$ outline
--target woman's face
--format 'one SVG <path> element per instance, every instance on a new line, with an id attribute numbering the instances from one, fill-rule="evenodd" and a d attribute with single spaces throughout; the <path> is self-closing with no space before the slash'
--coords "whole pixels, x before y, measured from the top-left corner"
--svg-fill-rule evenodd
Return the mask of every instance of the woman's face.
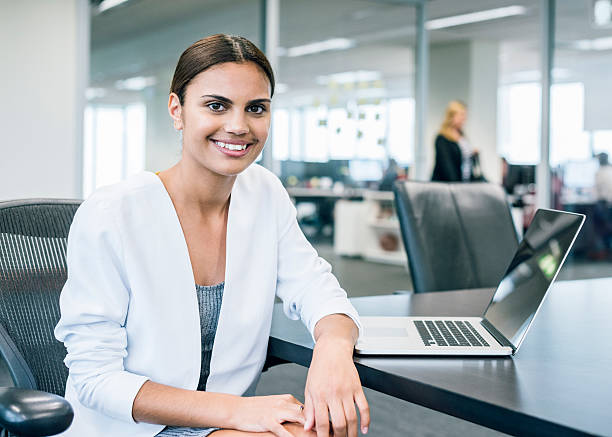
<path id="1" fill-rule="evenodd" d="M 466 110 L 462 109 L 460 109 L 454 114 L 453 119 L 453 126 L 458 129 L 462 129 L 465 123 L 467 116 Z"/>
<path id="2" fill-rule="evenodd" d="M 238 63 L 231 62 L 216 65 L 200 73 L 190 82 L 185 91 L 184 101 L 182 106 L 175 94 L 170 94 L 169 111 L 174 123 L 175 128 L 183 131 L 183 160 L 200 166 L 218 175 L 233 176 L 243 171 L 258 157 L 267 139 L 271 117 L 270 113 L 271 95 L 270 83 L 264 72 L 254 63 Z"/>

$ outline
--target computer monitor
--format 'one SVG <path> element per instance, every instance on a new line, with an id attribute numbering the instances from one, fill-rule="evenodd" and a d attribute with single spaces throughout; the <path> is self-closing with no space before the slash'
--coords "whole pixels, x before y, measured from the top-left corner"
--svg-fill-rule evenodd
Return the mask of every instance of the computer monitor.
<path id="1" fill-rule="evenodd" d="M 297 161 L 286 160 L 281 162 L 281 180 L 285 183 L 290 176 L 296 177 L 298 181 L 306 181 L 314 177 L 319 178 L 328 177 L 335 181 L 346 181 L 349 165 L 349 160 L 332 160 L 325 162 L 319 162 Z"/>
<path id="2" fill-rule="evenodd" d="M 380 161 L 370 160 L 351 160 L 349 163 L 349 174 L 351 179 L 356 182 L 368 182 L 381 180 L 383 173 L 382 163 Z"/>
<path id="3" fill-rule="evenodd" d="M 514 188 L 519 185 L 529 185 L 535 183 L 536 166 L 534 165 L 508 164 L 508 171 L 504 179 L 503 183 L 506 190 L 510 194 L 514 193 Z"/>
<path id="4" fill-rule="evenodd" d="M 579 161 L 571 161 L 566 163 L 563 167 L 563 183 L 565 187 L 576 189 L 583 189 L 593 187 L 595 184 L 595 175 L 599 167 L 599 163 L 597 159 L 589 159 L 591 160 Z"/>

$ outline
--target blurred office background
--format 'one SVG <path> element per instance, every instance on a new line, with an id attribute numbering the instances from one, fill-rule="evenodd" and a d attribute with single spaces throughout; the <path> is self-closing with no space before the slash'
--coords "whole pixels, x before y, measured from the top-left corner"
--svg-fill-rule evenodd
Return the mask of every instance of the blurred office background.
<path id="1" fill-rule="evenodd" d="M 390 192 L 378 189 L 392 158 L 402 178 L 429 180 L 434 162 L 433 142 L 448 102 L 456 98 L 468 104 L 467 137 L 480 152 L 482 170 L 488 181 L 505 186 L 513 206 L 513 216 L 519 234 L 527 226 L 535 207 L 549 207 L 587 213 L 588 220 L 560 279 L 612 276 L 611 246 L 612 222 L 610 198 L 606 201 L 595 187 L 603 152 L 612 155 L 612 5 L 610 0 L 178 0 L 31 0 L 20 2 L 0 0 L 0 43 L 3 58 L 0 79 L 2 88 L 0 200 L 29 197 L 87 197 L 96 187 L 113 183 L 142 170 L 159 171 L 172 165 L 180 156 L 180 138 L 172 128 L 166 109 L 170 80 L 179 55 L 190 43 L 213 33 L 232 33 L 247 37 L 267 52 L 278 74 L 271 134 L 260 163 L 277 173 L 296 202 L 304 233 L 329 261 L 351 297 L 412 289 Z M 417 435 L 457 433 L 443 424 L 414 431 Z M 418 418 L 430 413 L 414 410 Z"/>

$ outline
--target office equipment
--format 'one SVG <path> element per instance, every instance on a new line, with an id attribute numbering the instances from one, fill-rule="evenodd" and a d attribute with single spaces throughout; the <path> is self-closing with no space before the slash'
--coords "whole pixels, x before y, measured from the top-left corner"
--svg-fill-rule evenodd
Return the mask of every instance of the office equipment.
<path id="1" fill-rule="evenodd" d="M 350 178 L 353 181 L 358 182 L 366 182 L 381 181 L 383 174 L 383 169 L 380 161 L 368 160 L 351 160 L 348 165 Z"/>
<path id="2" fill-rule="evenodd" d="M 496 185 L 484 183 L 450 183 L 399 181 L 394 186 L 396 205 L 402 236 L 407 255 L 415 293 L 444 290 L 493 287 L 498 284 L 518 244 L 510 209 L 502 188 Z"/>
<path id="3" fill-rule="evenodd" d="M 571 161 L 566 163 L 563 167 L 563 183 L 565 187 L 576 189 L 584 189 L 594 187 L 595 183 L 595 175 L 599 167 L 599 163 L 597 159 L 590 159 L 592 160 L 580 161 Z"/>
<path id="4" fill-rule="evenodd" d="M 355 348 L 359 354 L 434 355 L 514 355 L 519 348 L 550 286 L 556 277 L 585 219 L 583 215 L 551 210 L 539 209 L 536 214 L 515 255 L 498 286 L 487 308 L 480 317 L 466 318 L 452 318 L 442 314 L 431 317 L 378 317 L 362 319 L 363 330 Z M 495 240 L 489 243 L 495 246 Z"/>
<path id="5" fill-rule="evenodd" d="M 297 161 L 286 160 L 281 162 L 281 180 L 287 185 L 288 179 L 293 176 L 299 182 L 304 182 L 308 181 L 312 178 L 317 178 L 328 177 L 335 181 L 340 181 L 344 182 L 347 178 L 348 174 L 349 161 L 345 160 L 331 160 L 324 162 L 319 162 Z"/>
<path id="6" fill-rule="evenodd" d="M 514 194 L 517 186 L 529 186 L 535 183 L 536 165 L 527 165 L 509 164 L 507 173 L 503 180 L 503 184 L 508 194 Z"/>
<path id="7" fill-rule="evenodd" d="M 66 278 L 66 263 L 65 256 L 67 235 L 74 213 L 81 202 L 74 200 L 35 199 L 19 201 L 0 202 L 0 354 L 6 363 L 17 389 L 5 388 L 0 394 L 0 419 L 0 426 L 16 434 L 32 436 L 55 434 L 63 431 L 70 425 L 73 415 L 71 406 L 63 398 L 68 371 L 63 362 L 66 352 L 64 346 L 54 338 L 53 330 L 59 318 L 59 295 Z"/>
<path id="8" fill-rule="evenodd" d="M 363 385 L 376 391 L 512 435 L 540 437 L 566 435 L 579 436 L 610 435 L 609 407 L 612 403 L 612 348 L 605 347 L 605 333 L 612 331 L 612 320 L 609 313 L 612 306 L 612 278 L 554 283 L 519 353 L 512 358 L 444 357 L 355 357 L 354 361 Z M 371 296 L 352 298 L 351 302 L 362 316 L 399 316 L 449 314 L 455 316 L 477 316 L 486 309 L 494 290 L 487 288 L 434 293 Z M 270 356 L 308 367 L 312 357 L 313 339 L 300 321 L 291 321 L 284 315 L 282 305 L 277 303 L 273 316 L 269 350 Z M 411 422 L 404 425 L 409 429 Z"/>

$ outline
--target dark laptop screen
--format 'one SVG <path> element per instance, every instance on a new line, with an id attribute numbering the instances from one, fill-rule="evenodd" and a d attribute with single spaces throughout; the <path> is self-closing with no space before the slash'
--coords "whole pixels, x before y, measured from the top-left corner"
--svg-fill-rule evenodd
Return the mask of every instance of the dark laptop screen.
<path id="1" fill-rule="evenodd" d="M 499 285 L 485 313 L 484 317 L 517 348 L 522 340 L 549 287 L 556 276 L 584 220 L 583 215 L 540 209 L 536 214 L 517 250 L 516 254 Z"/>

